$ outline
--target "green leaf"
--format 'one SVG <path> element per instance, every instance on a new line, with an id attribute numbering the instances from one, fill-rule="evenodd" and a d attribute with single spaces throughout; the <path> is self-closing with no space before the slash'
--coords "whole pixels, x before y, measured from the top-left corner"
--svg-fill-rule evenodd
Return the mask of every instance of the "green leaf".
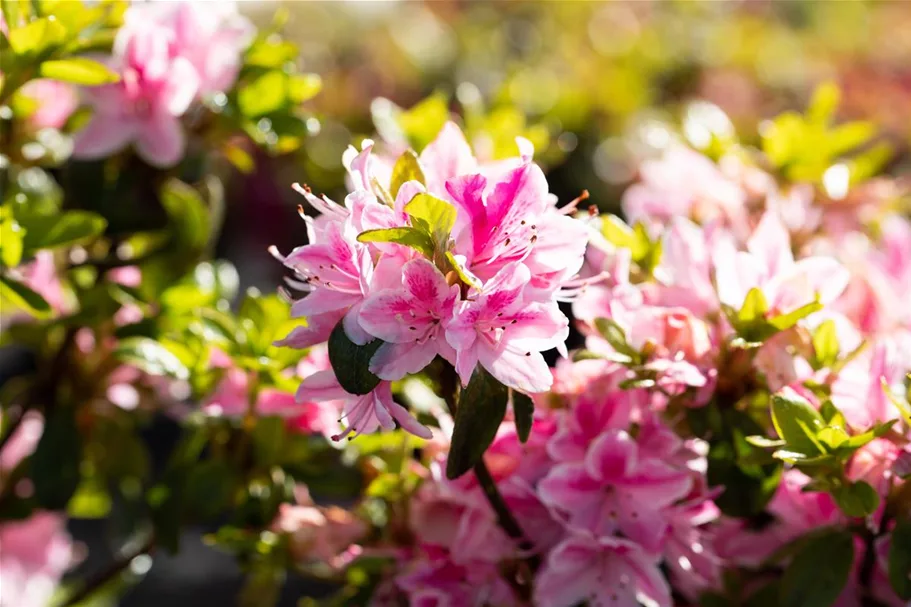
<path id="1" fill-rule="evenodd" d="M 777 331 L 782 331 L 790 328 L 796 325 L 802 319 L 822 309 L 823 305 L 817 301 L 802 306 L 790 312 L 772 317 L 769 322 Z"/>
<path id="2" fill-rule="evenodd" d="M 838 506 L 847 516 L 854 517 L 864 517 L 870 515 L 877 509 L 880 500 L 879 496 L 873 487 L 864 481 L 859 481 L 854 483 L 842 485 L 833 489 L 831 493 Z"/>
<path id="3" fill-rule="evenodd" d="M 80 57 L 72 57 L 67 59 L 44 61 L 39 66 L 39 73 L 41 77 L 86 86 L 96 86 L 118 82 L 120 78 L 118 74 L 99 62 Z"/>
<path id="4" fill-rule="evenodd" d="M 174 244 L 182 250 L 202 250 L 206 245 L 210 236 L 209 231 L 211 221 L 209 209 L 196 190 L 190 186 L 176 179 L 169 179 L 163 186 L 160 193 L 161 203 L 171 219 L 176 240 Z"/>
<path id="5" fill-rule="evenodd" d="M 67 509 L 68 516 L 79 519 L 97 519 L 106 517 L 111 510 L 112 502 L 110 495 L 97 480 L 86 480 L 81 483 L 69 502 Z"/>
<path id="6" fill-rule="evenodd" d="M 31 467 L 30 476 L 34 485 L 34 494 L 39 504 L 44 508 L 51 510 L 64 510 L 80 483 L 80 466 L 82 454 L 82 441 L 76 422 L 74 407 L 58 405 L 47 416 L 43 432 L 30 463 Z"/>
<path id="7" fill-rule="evenodd" d="M 186 482 L 186 493 L 187 505 L 191 511 L 204 519 L 214 518 L 222 514 L 228 506 L 232 498 L 237 481 L 237 473 L 227 461 L 221 460 L 209 460 L 202 462 L 191 469 Z"/>
<path id="8" fill-rule="evenodd" d="M 817 327 L 812 336 L 812 342 L 814 349 L 815 357 L 815 361 L 818 368 L 829 367 L 837 361 L 840 350 L 840 346 L 837 334 L 837 328 L 834 321 L 830 319 L 823 322 Z"/>
<path id="9" fill-rule="evenodd" d="M 890 583 L 893 589 L 900 598 L 904 600 L 911 599 L 911 520 L 903 519 L 898 521 L 892 532 L 888 560 L 888 574 Z"/>
<path id="10" fill-rule="evenodd" d="M 288 76 L 280 70 L 272 70 L 260 76 L 239 90 L 237 97 L 239 109 L 244 116 L 251 118 L 256 118 L 281 109 L 287 105 L 289 97 L 289 88 Z"/>
<path id="11" fill-rule="evenodd" d="M 636 238 L 632 229 L 623 220 L 616 216 L 611 214 L 601 215 L 601 226 L 602 236 L 617 247 L 633 249 Z"/>
<path id="12" fill-rule="evenodd" d="M 633 240 L 631 248 L 633 260 L 647 273 L 651 275 L 654 270 L 660 263 L 663 247 L 662 242 L 660 238 L 652 241 L 644 224 L 638 221 L 633 228 Z"/>
<path id="13" fill-rule="evenodd" d="M 886 380 L 885 377 L 881 377 L 881 388 L 886 396 L 899 412 L 906 424 L 911 426 L 911 405 L 904 399 L 894 394 Z"/>
<path id="14" fill-rule="evenodd" d="M 189 379 L 189 371 L 179 358 L 161 343 L 152 339 L 144 337 L 137 337 L 121 340 L 115 351 L 115 355 L 122 361 L 133 365 L 151 375 L 165 375 L 181 379 Z"/>
<path id="15" fill-rule="evenodd" d="M 425 185 L 425 177 L 417 156 L 413 150 L 406 150 L 398 159 L 393 168 L 389 192 L 394 199 L 397 195 L 399 190 L 403 184 L 409 181 L 417 181 Z"/>
<path id="16" fill-rule="evenodd" d="M 518 437 L 522 443 L 526 443 L 530 435 L 533 423 L 534 413 L 534 401 L 527 395 L 517 391 L 511 390 L 512 403 L 516 427 Z"/>
<path id="17" fill-rule="evenodd" d="M 627 341 L 624 329 L 615 321 L 609 318 L 597 318 L 594 322 L 596 328 L 604 339 L 619 353 L 628 357 L 630 362 L 638 360 L 641 354 L 633 348 Z"/>
<path id="18" fill-rule="evenodd" d="M 450 264 L 459 277 L 461 281 L 467 285 L 476 289 L 482 289 L 482 284 L 480 279 L 473 274 L 462 261 L 451 252 L 447 251 L 444 255 Z"/>
<path id="19" fill-rule="evenodd" d="M 406 136 L 413 144 L 416 149 L 421 150 L 437 136 L 449 117 L 448 99 L 444 94 L 437 92 L 421 101 L 408 110 L 400 112 L 396 118 L 397 123 Z"/>
<path id="20" fill-rule="evenodd" d="M 245 65 L 250 66 L 269 68 L 275 68 L 282 67 L 284 64 L 295 60 L 299 52 L 297 46 L 290 42 L 276 39 L 277 40 L 267 39 L 256 41 L 248 50 L 245 57 Z"/>
<path id="21" fill-rule="evenodd" d="M 23 240 L 25 254 L 29 255 L 41 249 L 49 249 L 72 245 L 98 236 L 103 233 L 107 225 L 106 220 L 98 214 L 86 211 L 77 210 L 54 215 L 23 214 L 19 219 L 26 228 L 26 234 Z"/>
<path id="22" fill-rule="evenodd" d="M 454 427 L 446 471 L 447 478 L 454 479 L 463 475 L 481 460 L 482 456 L 493 440 L 506 412 L 508 397 L 508 389 L 491 375 L 479 363 L 476 367 L 467 387 L 462 390 L 454 422 Z"/>
<path id="23" fill-rule="evenodd" d="M 828 607 L 835 602 L 845 586 L 854 561 L 854 541 L 850 531 L 838 530 L 814 538 L 801 547 L 792 560 L 783 576 L 780 589 L 781 607 Z"/>
<path id="24" fill-rule="evenodd" d="M 400 244 L 414 249 L 420 252 L 429 258 L 433 257 L 435 249 L 433 241 L 429 234 L 416 228 L 410 227 L 396 227 L 391 228 L 368 230 L 358 235 L 357 240 L 361 242 L 386 242 Z"/>
<path id="25" fill-rule="evenodd" d="M 12 268 L 17 266 L 21 260 L 23 255 L 23 241 L 26 231 L 13 217 L 8 217 L 0 220 L 0 260 L 6 266 Z"/>
<path id="26" fill-rule="evenodd" d="M 310 73 L 311 74 L 298 74 L 292 75 L 289 79 L 289 95 L 292 102 L 298 104 L 306 102 L 316 96 L 320 91 L 322 87 L 322 81 L 319 75 Z"/>
<path id="27" fill-rule="evenodd" d="M 763 320 L 768 310 L 768 305 L 765 297 L 762 291 L 757 287 L 753 287 L 747 294 L 737 316 L 738 322 L 746 326 L 757 322 Z"/>
<path id="28" fill-rule="evenodd" d="M 431 235 L 434 241 L 441 249 L 445 250 L 451 231 L 454 226 L 456 218 L 456 209 L 452 204 L 426 193 L 419 193 L 403 208 L 409 216 L 413 226 Z"/>
<path id="29" fill-rule="evenodd" d="M 0 300 L 5 300 L 22 309 L 34 316 L 40 318 L 44 318 L 50 315 L 52 311 L 50 304 L 39 294 L 27 286 L 8 277 L 4 276 L 0 276 Z"/>
<path id="30" fill-rule="evenodd" d="M 816 455 L 821 453 L 815 440 L 815 436 L 811 438 L 810 433 L 816 434 L 825 424 L 821 416 L 809 402 L 795 394 L 773 394 L 771 398 L 771 410 L 773 424 L 778 434 L 788 445 L 793 450 L 806 455 Z"/>
<path id="31" fill-rule="evenodd" d="M 834 114 L 839 104 L 841 95 L 839 88 L 834 82 L 826 82 L 821 84 L 814 90 L 807 112 L 807 116 L 810 121 L 818 123 L 826 123 L 830 121 Z"/>
<path id="32" fill-rule="evenodd" d="M 43 18 L 32 21 L 24 26 L 14 28 L 9 32 L 8 39 L 11 47 L 17 55 L 33 57 L 42 54 L 63 41 L 66 35 L 66 28 L 56 20 L 48 18 Z"/>
<path id="33" fill-rule="evenodd" d="M 364 345 L 357 345 L 350 340 L 344 330 L 343 322 L 339 322 L 330 335 L 328 342 L 328 351 L 329 359 L 339 383 L 344 390 L 352 394 L 361 395 L 370 393 L 381 380 L 369 370 L 369 363 L 378 348 L 383 344 L 382 340 L 376 339 Z"/>

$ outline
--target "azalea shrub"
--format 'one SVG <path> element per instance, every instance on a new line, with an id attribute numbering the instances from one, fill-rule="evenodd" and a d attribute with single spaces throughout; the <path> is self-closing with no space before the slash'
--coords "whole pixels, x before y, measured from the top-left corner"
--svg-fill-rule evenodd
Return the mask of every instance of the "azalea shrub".
<path id="1" fill-rule="evenodd" d="M 301 605 L 536 606 L 902 606 L 911 600 L 911 233 L 908 184 L 891 175 L 893 152 L 872 123 L 838 121 L 839 90 L 820 85 L 805 111 L 771 117 L 748 133 L 707 127 L 697 146 L 670 123 L 639 132 L 636 178 L 623 193 L 621 216 L 602 212 L 584 189 L 571 201 L 553 195 L 531 130 L 507 143 L 484 121 L 468 120 L 437 94 L 408 109 L 382 101 L 373 138 L 354 142 L 337 161 L 346 174 L 347 193 L 334 197 L 288 182 L 298 194 L 299 247 L 260 251 L 287 278 L 268 293 L 241 288 L 238 270 L 213 255 L 225 210 L 224 179 L 253 171 L 258 158 L 293 154 L 319 127 L 305 103 L 320 91 L 320 77 L 299 70 L 296 47 L 281 37 L 282 14 L 259 32 L 232 4 L 37 2 L 3 3 L 0 258 L 3 344 L 27 361 L 0 384 L 0 606 L 86 605 L 113 600 L 140 580 L 160 553 L 180 553 L 186 528 L 206 528 L 206 543 L 235 556 L 247 579 L 237 601 L 243 605 L 276 605 L 286 579 L 302 577 L 321 582 L 319 596 L 296 597 Z M 104 519 L 114 559 L 102 570 L 84 573 L 82 549 L 68 532 L 67 519 Z M 164 420 L 181 429 L 161 462 L 155 458 L 149 431 Z"/>

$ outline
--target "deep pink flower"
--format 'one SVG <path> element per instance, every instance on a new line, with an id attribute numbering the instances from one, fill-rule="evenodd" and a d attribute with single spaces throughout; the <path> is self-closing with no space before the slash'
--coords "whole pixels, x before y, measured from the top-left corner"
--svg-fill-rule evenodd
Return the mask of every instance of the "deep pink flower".
<path id="1" fill-rule="evenodd" d="M 604 433 L 592 444 L 583 462 L 557 464 L 539 485 L 539 492 L 544 502 L 567 514 L 570 525 L 588 530 L 598 535 L 608 535 L 618 531 L 652 551 L 658 550 L 669 524 L 663 509 L 686 495 L 691 487 L 691 480 L 685 472 L 678 471 L 659 460 L 641 459 L 636 441 L 624 431 L 612 430 Z"/>
<path id="2" fill-rule="evenodd" d="M 454 319 L 446 331 L 446 339 L 456 351 L 456 368 L 464 384 L 467 384 L 476 365 L 480 364 L 503 384 L 521 391 L 533 393 L 547 390 L 551 385 L 552 377 L 541 352 L 562 345 L 568 335 L 568 321 L 555 302 L 544 303 L 524 300 L 523 290 L 530 280 L 530 270 L 524 265 L 518 262 L 505 266 L 476 293 L 473 299 L 461 302 Z"/>
<path id="3" fill-rule="evenodd" d="M 132 143 L 141 157 L 150 164 L 159 167 L 170 167 L 182 158 L 185 147 L 185 136 L 179 118 L 187 110 L 197 93 L 199 86 L 199 76 L 189 61 L 182 57 L 172 57 L 170 51 L 172 32 L 156 23 L 145 21 L 136 26 L 123 30 L 117 43 L 120 52 L 111 58 L 109 66 L 120 73 L 121 81 L 115 84 L 85 89 L 84 94 L 95 112 L 89 124 L 76 135 L 74 153 L 75 158 L 96 159 L 111 155 Z"/>
<path id="4" fill-rule="evenodd" d="M 370 370 L 383 379 L 392 380 L 402 379 L 406 374 L 419 372 L 439 354 L 453 365 L 456 361 L 455 351 L 445 339 L 445 328 L 451 320 L 455 303 L 459 297 L 459 287 L 455 285 L 450 286 L 440 271 L 428 260 L 422 258 L 409 261 L 402 269 L 401 288 L 380 291 L 370 296 L 360 309 L 360 324 L 371 334 L 387 342 L 375 354 L 370 364 Z"/>
<path id="5" fill-rule="evenodd" d="M 408 604 L 413 607 L 485 607 L 489 605 L 500 607 L 511 607 L 517 604 L 513 592 L 495 565 L 487 562 L 456 564 L 447 558 L 445 553 L 434 552 L 428 557 L 417 559 L 396 576 L 395 584 L 408 595 Z"/>
<path id="6" fill-rule="evenodd" d="M 393 400 L 390 382 L 383 381 L 370 393 L 363 395 L 353 395 L 344 390 L 331 370 L 318 372 L 304 379 L 297 391 L 296 396 L 298 402 L 335 400 L 343 402 L 344 418 L 347 426 L 341 434 L 333 436 L 334 441 L 353 433 L 352 438 L 360 434 L 373 432 L 381 427 L 386 430 L 394 430 L 397 422 L 406 431 L 423 438 L 432 438 L 432 432 L 414 419 L 409 412 Z"/>
<path id="7" fill-rule="evenodd" d="M 636 607 L 641 604 L 640 597 L 645 597 L 652 604 L 661 607 L 668 607 L 672 605 L 669 586 L 657 567 L 656 557 L 649 555 L 633 542 L 613 537 L 596 538 L 587 534 L 575 534 L 562 542 L 550 553 L 538 576 L 535 587 L 535 605 L 542 607 L 570 607 L 587 601 L 594 605 L 607 605 L 619 607 Z"/>

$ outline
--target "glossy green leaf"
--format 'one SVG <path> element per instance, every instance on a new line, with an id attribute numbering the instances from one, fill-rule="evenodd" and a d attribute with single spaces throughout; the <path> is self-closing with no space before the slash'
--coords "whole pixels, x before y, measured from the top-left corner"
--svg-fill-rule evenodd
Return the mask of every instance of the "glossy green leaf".
<path id="1" fill-rule="evenodd" d="M 797 394 L 773 394 L 771 398 L 771 410 L 773 424 L 778 434 L 787 444 L 790 449 L 806 455 L 817 455 L 821 452 L 815 440 L 815 434 L 825 425 L 821 416 L 810 403 Z"/>
<path id="2" fill-rule="evenodd" d="M 39 75 L 43 77 L 84 86 L 96 86 L 118 82 L 120 78 L 118 74 L 99 62 L 81 57 L 74 57 L 65 59 L 44 61 L 39 66 Z"/>
<path id="3" fill-rule="evenodd" d="M 769 319 L 769 324 L 780 332 L 794 326 L 802 319 L 822 309 L 823 305 L 819 302 L 812 302 L 787 313 L 777 315 Z"/>
<path id="4" fill-rule="evenodd" d="M 31 469 L 30 477 L 33 481 L 35 498 L 42 507 L 51 510 L 64 510 L 80 483 L 80 466 L 82 454 L 82 440 L 76 423 L 75 408 L 68 406 L 59 405 L 46 415 L 44 430 L 30 461 Z"/>
<path id="5" fill-rule="evenodd" d="M 60 44 L 66 36 L 66 28 L 53 18 L 42 18 L 30 22 L 25 25 L 11 29 L 8 36 L 10 46 L 17 55 L 33 57 L 42 54 Z"/>
<path id="6" fill-rule="evenodd" d="M 636 360 L 640 357 L 640 353 L 635 350 L 628 342 L 623 328 L 615 321 L 609 318 L 598 318 L 594 320 L 596 328 L 601 335 L 618 353 L 627 357 L 632 361 Z"/>
<path id="7" fill-rule="evenodd" d="M 838 506 L 847 516 L 856 517 L 864 517 L 870 515 L 877 509 L 880 500 L 879 496 L 873 487 L 864 481 L 859 481 L 854 483 L 845 484 L 835 488 L 831 492 L 834 499 Z"/>
<path id="8" fill-rule="evenodd" d="M 807 542 L 799 549 L 786 570 L 781 582 L 780 593 L 781 607 L 829 607 L 835 602 L 845 586 L 854 561 L 854 541 L 850 531 L 834 530 L 829 533 L 815 537 Z"/>
<path id="9" fill-rule="evenodd" d="M 400 244 L 414 249 L 420 252 L 429 258 L 433 257 L 435 249 L 433 241 L 430 235 L 423 231 L 412 227 L 396 227 L 391 228 L 368 230 L 358 235 L 357 240 L 360 242 L 384 242 Z"/>
<path id="10" fill-rule="evenodd" d="M 492 442 L 505 415 L 508 399 L 508 389 L 485 370 L 481 365 L 477 365 L 467 387 L 461 390 L 445 475 L 450 479 L 458 478 L 467 472 L 480 461 L 484 453 Z"/>
<path id="11" fill-rule="evenodd" d="M 840 346 L 837 333 L 837 328 L 833 320 L 826 320 L 817 327 L 812 336 L 812 343 L 814 348 L 815 358 L 818 368 L 829 367 L 837 361 L 840 350 Z"/>
<path id="12" fill-rule="evenodd" d="M 748 325 L 754 323 L 763 319 L 768 310 L 768 305 L 764 294 L 758 287 L 754 287 L 748 292 L 738 313 L 738 322 L 744 325 Z"/>
<path id="13" fill-rule="evenodd" d="M 339 322 L 330 335 L 328 342 L 328 353 L 330 362 L 341 387 L 349 393 L 359 395 L 368 394 L 379 384 L 380 379 L 369 370 L 369 363 L 376 351 L 385 342 L 375 339 L 364 345 L 359 345 L 352 342 L 344 331 L 343 322 Z"/>
<path id="14" fill-rule="evenodd" d="M 531 432 L 534 416 L 534 401 L 526 394 L 513 390 L 511 390 L 513 411 L 515 420 L 517 435 L 522 443 L 527 442 Z"/>
<path id="15" fill-rule="evenodd" d="M 897 595 L 904 600 L 911 600 L 911 520 L 906 518 L 898 521 L 892 532 L 888 560 L 888 575 L 891 586 Z"/>
<path id="16" fill-rule="evenodd" d="M 273 70 L 263 74 L 239 90 L 237 97 L 239 109 L 245 117 L 256 118 L 281 109 L 287 105 L 289 99 L 290 87 L 287 74 L 279 70 Z"/>
<path id="17" fill-rule="evenodd" d="M 417 181 L 425 185 L 425 177 L 417 156 L 412 150 L 406 150 L 398 159 L 393 168 L 389 191 L 392 197 L 395 198 L 403 184 L 409 181 Z"/>
<path id="18" fill-rule="evenodd" d="M 60 214 L 50 215 L 23 214 L 19 219 L 27 230 L 23 242 L 26 254 L 30 255 L 41 249 L 51 249 L 76 244 L 101 235 L 107 226 L 106 220 L 96 213 L 74 210 Z"/>
<path id="19" fill-rule="evenodd" d="M 0 301 L 4 300 L 25 311 L 36 317 L 43 318 L 50 315 L 52 311 L 50 304 L 39 294 L 24 284 L 5 276 L 0 276 Z"/>
<path id="20" fill-rule="evenodd" d="M 290 98 L 293 103 L 303 103 L 315 97 L 320 91 L 322 87 L 322 81 L 319 75 L 310 73 L 312 74 L 296 74 L 289 77 L 289 94 Z"/>
<path id="21" fill-rule="evenodd" d="M 405 207 L 405 211 L 409 216 L 414 227 L 427 233 L 432 236 L 434 241 L 440 248 L 444 249 L 456 221 L 456 209 L 452 204 L 426 193 L 419 193 Z"/>
<path id="22" fill-rule="evenodd" d="M 165 375 L 186 380 L 189 376 L 189 372 L 185 364 L 163 344 L 150 338 L 137 337 L 122 340 L 118 345 L 114 354 L 122 361 L 133 365 L 151 375 Z"/>

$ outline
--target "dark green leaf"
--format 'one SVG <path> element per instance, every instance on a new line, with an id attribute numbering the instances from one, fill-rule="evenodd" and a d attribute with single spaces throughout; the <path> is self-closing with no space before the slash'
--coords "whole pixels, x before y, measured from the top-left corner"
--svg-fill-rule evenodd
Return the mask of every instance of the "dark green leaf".
<path id="1" fill-rule="evenodd" d="M 780 590 L 781 607 L 828 607 L 835 602 L 845 586 L 853 564 L 854 556 L 854 542 L 851 532 L 838 530 L 815 538 L 802 546 L 789 565 L 782 579 Z"/>
<path id="2" fill-rule="evenodd" d="M 279 417 L 258 417 L 252 436 L 255 457 L 258 464 L 265 467 L 278 463 L 284 446 L 285 420 Z"/>
<path id="3" fill-rule="evenodd" d="M 640 353 L 628 344 L 624 329 L 615 321 L 609 318 L 598 318 L 594 320 L 596 328 L 604 339 L 619 353 L 629 357 L 630 361 L 635 361 L 640 357 Z"/>
<path id="4" fill-rule="evenodd" d="M 778 434 L 787 444 L 790 449 L 806 455 L 816 455 L 821 452 L 815 440 L 815 434 L 825 425 L 822 417 L 810 403 L 796 394 L 773 394 L 771 400 L 772 421 Z"/>
<path id="5" fill-rule="evenodd" d="M 349 393 L 360 395 L 370 393 L 378 384 L 380 379 L 369 370 L 369 363 L 378 348 L 383 344 L 382 340 L 376 339 L 362 346 L 354 343 L 350 340 L 344 330 L 343 323 L 339 323 L 331 333 L 328 343 L 328 353 L 331 364 L 341 387 Z"/>
<path id="6" fill-rule="evenodd" d="M 389 192 L 394 199 L 397 195 L 399 190 L 403 184 L 409 181 L 417 181 L 424 185 L 425 177 L 417 156 L 412 150 L 406 150 L 398 159 L 394 166 L 391 179 Z"/>
<path id="7" fill-rule="evenodd" d="M 512 402 L 517 434 L 522 443 L 527 442 L 532 428 L 534 413 L 534 402 L 529 396 L 523 393 L 512 390 Z"/>
<path id="8" fill-rule="evenodd" d="M 64 510 L 80 483 L 80 466 L 82 454 L 82 442 L 76 423 L 74 408 L 67 406 L 57 406 L 47 417 L 42 435 L 31 459 L 31 478 L 34 485 L 35 497 L 42 507 L 51 510 Z"/>
<path id="9" fill-rule="evenodd" d="M 892 532 L 888 560 L 888 574 L 891 585 L 898 596 L 904 600 L 911 599 L 911 519 L 899 520 Z"/>
<path id="10" fill-rule="evenodd" d="M 25 214 L 18 218 L 27 231 L 23 240 L 26 255 L 30 255 L 41 249 L 50 249 L 74 244 L 97 236 L 103 233 L 107 224 L 104 218 L 95 213 L 84 211 L 69 211 L 62 214 L 48 215 L 37 215 Z"/>
<path id="11" fill-rule="evenodd" d="M 50 304 L 39 294 L 27 286 L 23 284 L 5 276 L 0 276 L 0 300 L 5 300 L 35 316 L 41 318 L 48 316 L 52 310 Z"/>
<path id="12" fill-rule="evenodd" d="M 508 398 L 508 389 L 485 370 L 481 365 L 477 365 L 468 385 L 461 391 L 447 464 L 446 474 L 449 479 L 459 478 L 480 461 L 484 453 L 495 437 L 497 430 L 505 415 Z"/>
<path id="13" fill-rule="evenodd" d="M 81 57 L 72 57 L 66 59 L 46 61 L 42 62 L 39 67 L 39 74 L 43 77 L 85 86 L 96 86 L 120 81 L 119 75 L 101 63 Z"/>
<path id="14" fill-rule="evenodd" d="M 414 249 L 420 252 L 429 258 L 433 257 L 435 248 L 431 236 L 425 232 L 413 227 L 395 227 L 391 228 L 367 230 L 358 235 L 357 240 L 361 242 L 387 242 L 400 244 Z"/>
<path id="15" fill-rule="evenodd" d="M 231 501 L 237 480 L 237 474 L 228 462 L 220 460 L 207 460 L 193 467 L 187 479 L 186 492 L 187 505 L 193 513 L 204 519 L 212 518 L 221 514 Z"/>
<path id="16" fill-rule="evenodd" d="M 832 495 L 840 509 L 847 515 L 853 517 L 862 517 L 870 515 L 875 511 L 879 504 L 880 499 L 873 487 L 864 481 L 858 481 L 858 482 L 842 485 L 832 490 Z"/>
<path id="17" fill-rule="evenodd" d="M 208 243 L 210 223 L 210 212 L 197 191 L 188 185 L 175 179 L 169 179 L 164 185 L 161 191 L 161 202 L 172 221 L 176 238 L 176 245 L 182 249 L 202 249 Z"/>

